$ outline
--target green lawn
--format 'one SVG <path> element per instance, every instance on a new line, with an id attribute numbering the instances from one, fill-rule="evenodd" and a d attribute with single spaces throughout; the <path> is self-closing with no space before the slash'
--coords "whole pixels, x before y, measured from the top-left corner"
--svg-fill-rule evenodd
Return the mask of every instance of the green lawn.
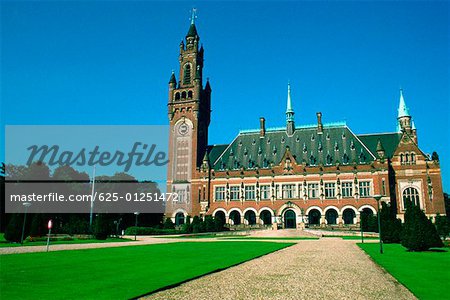
<path id="1" fill-rule="evenodd" d="M 77 239 L 65 241 L 64 240 L 56 241 L 50 241 L 50 248 L 52 245 L 61 244 L 75 244 L 96 243 L 121 242 L 125 242 L 134 241 L 130 239 L 120 238 L 109 238 L 105 240 L 87 239 Z M 37 242 L 24 241 L 24 244 L 22 245 L 19 243 L 11 243 L 3 239 L 4 240 L 0 240 L 0 248 L 5 247 L 9 247 L 30 246 L 40 246 L 45 245 L 48 243 L 45 241 L 35 241 Z"/>
<path id="2" fill-rule="evenodd" d="M 379 244 L 375 243 L 364 243 L 366 244 L 357 243 L 366 253 L 368 253 L 372 259 L 386 270 L 411 291 L 420 299 L 443 299 L 448 297 L 448 288 L 450 280 L 450 274 L 449 270 L 450 262 L 450 253 L 447 248 L 444 252 L 434 252 L 430 251 L 424 252 L 408 252 L 400 244 L 384 244 L 384 254 L 379 254 Z"/>
<path id="3" fill-rule="evenodd" d="M 292 245 L 291 243 L 250 242 L 246 243 L 234 242 L 182 242 L 176 243 L 94 249 L 4 255 L 0 255 L 0 287 L 2 299 L 68 299 L 129 299 L 168 286 L 176 284 L 207 273 L 225 268 L 283 248 Z"/>

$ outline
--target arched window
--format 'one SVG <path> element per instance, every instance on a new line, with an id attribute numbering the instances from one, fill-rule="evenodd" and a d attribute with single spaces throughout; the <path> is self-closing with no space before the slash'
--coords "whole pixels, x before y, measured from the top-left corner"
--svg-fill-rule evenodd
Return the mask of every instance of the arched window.
<path id="1" fill-rule="evenodd" d="M 191 68 L 190 64 L 186 64 L 184 68 L 184 71 L 183 84 L 189 84 L 191 81 Z"/>
<path id="2" fill-rule="evenodd" d="M 400 154 L 400 163 L 403 164 L 404 162 L 404 155 L 402 154 Z"/>
<path id="3" fill-rule="evenodd" d="M 193 92 L 189 90 L 187 96 L 188 94 L 188 99 L 191 99 L 193 96 Z"/>
<path id="4" fill-rule="evenodd" d="M 175 100 L 180 100 L 180 94 L 178 91 L 175 95 Z"/>
<path id="5" fill-rule="evenodd" d="M 409 153 L 405 154 L 405 163 L 408 164 L 409 162 L 409 154 L 407 154 Z"/>
<path id="6" fill-rule="evenodd" d="M 410 159 L 412 164 L 415 164 L 415 154 L 412 152 L 410 155 Z"/>
<path id="7" fill-rule="evenodd" d="M 181 212 L 180 212 L 176 214 L 175 219 L 175 225 L 183 225 L 185 221 L 185 217 L 183 213 Z"/>
<path id="8" fill-rule="evenodd" d="M 413 205 L 419 206 L 419 199 L 420 201 L 419 193 L 417 189 L 413 187 L 407 187 L 403 192 L 403 200 L 404 208 L 406 209 L 407 206 L 410 201 Z"/>
<path id="9" fill-rule="evenodd" d="M 184 90 L 181 95 L 182 100 L 183 99 L 186 99 L 186 93 Z"/>

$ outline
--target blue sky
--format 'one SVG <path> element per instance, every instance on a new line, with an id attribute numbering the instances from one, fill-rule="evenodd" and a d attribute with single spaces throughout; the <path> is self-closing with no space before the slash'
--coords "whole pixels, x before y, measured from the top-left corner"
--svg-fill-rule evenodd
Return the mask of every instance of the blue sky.
<path id="1" fill-rule="evenodd" d="M 1 126 L 8 124 L 167 124 L 167 84 L 172 70 L 178 70 L 179 43 L 188 31 L 191 7 L 198 7 L 197 29 L 205 48 L 205 76 L 210 77 L 212 88 L 212 119 L 210 127 L 210 144 L 229 143 L 240 129 L 258 128 L 260 116 L 265 116 L 269 127 L 285 125 L 286 82 L 291 81 L 293 103 L 297 125 L 316 122 L 315 112 L 322 111 L 324 122 L 345 121 L 355 133 L 394 132 L 400 87 L 404 89 L 405 100 L 418 128 L 419 145 L 427 154 L 436 151 L 440 154 L 445 191 L 450 191 L 449 118 L 449 2 L 256 2 L 149 2 L 102 2 L 81 1 L 73 2 L 15 2 L 1 1 Z M 4 151 L 2 146 L 0 152 L 1 159 Z"/>

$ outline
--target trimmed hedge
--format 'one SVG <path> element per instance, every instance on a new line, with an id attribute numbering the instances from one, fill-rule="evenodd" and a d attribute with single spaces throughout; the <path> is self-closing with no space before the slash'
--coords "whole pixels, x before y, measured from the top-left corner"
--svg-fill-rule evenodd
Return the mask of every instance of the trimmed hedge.
<path id="1" fill-rule="evenodd" d="M 151 227 L 139 227 L 131 226 L 133 227 L 128 227 L 125 231 L 125 235 L 161 235 L 176 234 L 183 233 L 178 230 L 174 229 L 163 229 Z"/>

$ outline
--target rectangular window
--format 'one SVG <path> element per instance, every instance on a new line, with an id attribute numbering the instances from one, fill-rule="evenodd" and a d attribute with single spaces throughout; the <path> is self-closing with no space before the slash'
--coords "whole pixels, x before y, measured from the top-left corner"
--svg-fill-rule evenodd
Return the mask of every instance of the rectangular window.
<path id="1" fill-rule="evenodd" d="M 215 187 L 215 200 L 217 201 L 221 201 L 225 200 L 225 187 Z"/>
<path id="2" fill-rule="evenodd" d="M 255 200 L 255 186 L 253 185 L 249 186 L 245 186 L 244 191 L 245 189 L 245 200 Z"/>
<path id="3" fill-rule="evenodd" d="M 335 198 L 335 183 L 325 183 L 325 198 Z"/>
<path id="4" fill-rule="evenodd" d="M 240 187 L 238 186 L 231 186 L 230 189 L 230 200 L 240 200 Z"/>
<path id="5" fill-rule="evenodd" d="M 318 198 L 319 194 L 319 184 L 317 183 L 308 183 L 308 198 L 312 199 L 317 198 Z"/>
<path id="6" fill-rule="evenodd" d="M 368 181 L 360 181 L 359 184 L 359 189 L 360 197 L 366 197 L 370 196 L 370 182 Z"/>
<path id="7" fill-rule="evenodd" d="M 270 186 L 268 185 L 261 185 L 260 188 L 261 200 L 266 200 L 270 199 Z"/>
<path id="8" fill-rule="evenodd" d="M 349 198 L 353 196 L 353 183 L 351 182 L 343 182 L 342 185 L 342 197 L 347 198 Z"/>
<path id="9" fill-rule="evenodd" d="M 295 185 L 293 184 L 283 184 L 282 187 L 282 198 L 285 199 L 292 199 L 294 198 L 295 190 Z"/>

